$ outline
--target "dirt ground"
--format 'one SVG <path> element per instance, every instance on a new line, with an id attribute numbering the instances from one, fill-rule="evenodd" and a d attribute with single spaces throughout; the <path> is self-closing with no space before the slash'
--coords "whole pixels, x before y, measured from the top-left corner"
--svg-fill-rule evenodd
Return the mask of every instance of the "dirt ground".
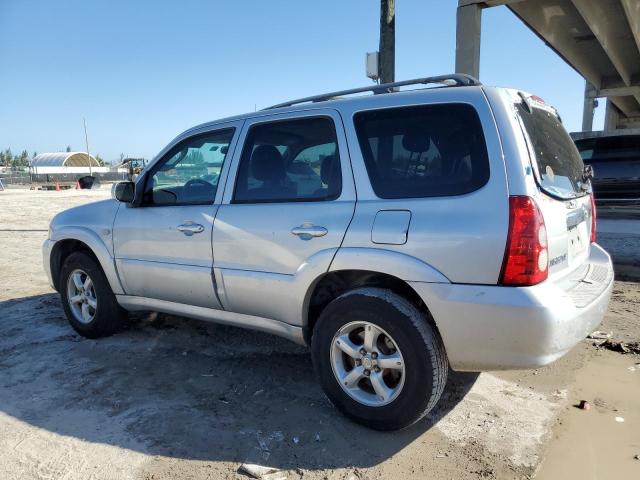
<path id="1" fill-rule="evenodd" d="M 164 315 L 144 314 L 135 316 L 126 330 L 110 338 L 93 341 L 77 336 L 66 322 L 58 296 L 48 285 L 42 267 L 41 248 L 50 218 L 61 209 L 107 197 L 109 190 L 45 192 L 11 189 L 0 193 L 0 479 L 247 479 L 238 469 L 244 461 L 278 468 L 287 479 L 533 478 L 592 478 L 639 477 L 640 432 L 640 357 L 597 350 L 586 340 L 558 362 L 535 371 L 470 374 L 455 374 L 436 411 L 419 424 L 395 434 L 374 432 L 349 422 L 334 410 L 316 384 L 308 351 L 287 341 L 269 335 Z M 624 341 L 640 341 L 640 289 L 637 283 L 617 282 L 611 307 L 602 327 Z M 586 397 L 594 406 L 587 412 L 571 405 Z"/>

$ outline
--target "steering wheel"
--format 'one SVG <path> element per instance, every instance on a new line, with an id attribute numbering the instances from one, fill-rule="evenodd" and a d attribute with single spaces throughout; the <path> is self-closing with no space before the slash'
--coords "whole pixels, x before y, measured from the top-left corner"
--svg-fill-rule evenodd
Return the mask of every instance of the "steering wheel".
<path id="1" fill-rule="evenodd" d="M 215 187 L 210 183 L 200 178 L 194 178 L 186 182 L 182 190 L 182 201 L 213 201 L 213 197 L 215 193 Z"/>
<path id="2" fill-rule="evenodd" d="M 201 187 L 209 188 L 213 188 L 213 185 L 205 180 L 204 180 L 200 178 L 195 178 L 187 181 L 184 186 L 185 189 L 198 186 Z"/>

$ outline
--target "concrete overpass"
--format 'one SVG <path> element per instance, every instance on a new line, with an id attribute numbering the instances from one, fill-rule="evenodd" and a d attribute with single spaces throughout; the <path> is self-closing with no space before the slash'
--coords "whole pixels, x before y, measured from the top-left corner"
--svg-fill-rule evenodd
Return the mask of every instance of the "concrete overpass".
<path id="1" fill-rule="evenodd" d="M 483 9 L 505 5 L 526 25 L 586 80 L 585 90 L 582 129 L 586 131 L 592 130 L 594 103 L 595 98 L 606 97 L 605 130 L 640 128 L 640 0 L 459 0 L 457 15 L 456 54 L 456 73 L 467 73 L 479 78 L 481 19 Z"/>

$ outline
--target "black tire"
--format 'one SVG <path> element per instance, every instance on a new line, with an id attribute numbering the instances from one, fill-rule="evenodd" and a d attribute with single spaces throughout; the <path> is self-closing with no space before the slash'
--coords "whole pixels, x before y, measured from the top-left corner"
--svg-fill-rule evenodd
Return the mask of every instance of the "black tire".
<path id="1" fill-rule="evenodd" d="M 61 268 L 59 284 L 63 308 L 68 320 L 75 331 L 82 336 L 93 339 L 111 335 L 120 328 L 127 316 L 127 312 L 118 304 L 105 275 L 95 258 L 88 253 L 80 251 L 70 254 L 65 260 Z M 74 315 L 68 300 L 68 281 L 71 274 L 78 269 L 83 271 L 90 276 L 93 283 L 93 288 L 97 302 L 93 319 L 87 323 L 80 322 Z"/>
<path id="2" fill-rule="evenodd" d="M 314 328 L 312 339 L 312 356 L 316 373 L 327 396 L 342 413 L 359 423 L 377 430 L 394 430 L 407 427 L 424 417 L 437 403 L 447 382 L 448 361 L 444 347 L 438 334 L 419 310 L 412 304 L 402 297 L 382 288 L 368 288 L 364 287 L 348 292 L 332 301 L 323 311 Z M 344 325 L 359 321 L 373 323 L 387 332 L 394 340 L 403 357 L 405 367 L 404 384 L 397 397 L 388 404 L 380 406 L 368 406 L 354 399 L 342 389 L 333 371 L 331 361 L 331 348 L 334 336 Z"/>

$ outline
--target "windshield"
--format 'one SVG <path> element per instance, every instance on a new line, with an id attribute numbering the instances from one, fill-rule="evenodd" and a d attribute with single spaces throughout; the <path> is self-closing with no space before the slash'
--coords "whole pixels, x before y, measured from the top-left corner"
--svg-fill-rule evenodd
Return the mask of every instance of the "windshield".
<path id="1" fill-rule="evenodd" d="M 524 103 L 518 103 L 516 107 L 529 139 L 537 169 L 537 178 L 541 188 L 549 194 L 563 198 L 573 198 L 587 193 L 582 187 L 584 183 L 584 164 L 574 143 L 556 115 L 549 110 L 533 106 L 530 111 Z"/>

